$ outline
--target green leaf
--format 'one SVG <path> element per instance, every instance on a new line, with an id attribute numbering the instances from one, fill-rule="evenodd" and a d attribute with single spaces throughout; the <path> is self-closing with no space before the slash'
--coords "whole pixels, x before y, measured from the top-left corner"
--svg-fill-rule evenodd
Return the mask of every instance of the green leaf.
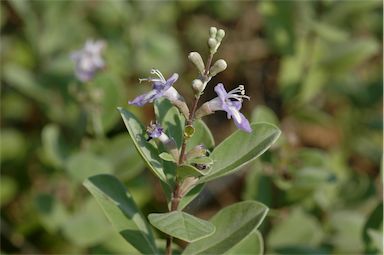
<path id="1" fill-rule="evenodd" d="M 281 219 L 281 221 L 273 227 L 268 237 L 268 248 L 276 249 L 288 246 L 298 246 L 302 245 L 311 246 L 316 246 L 321 242 L 323 234 L 321 230 L 321 226 L 317 220 L 312 216 L 304 212 L 300 209 L 296 208 L 285 218 Z"/>
<path id="2" fill-rule="evenodd" d="M 218 212 L 210 221 L 216 228 L 215 234 L 190 244 L 184 251 L 183 254 L 222 254 L 231 250 L 259 226 L 265 217 L 269 209 L 263 204 L 253 201 L 243 201 L 227 207 Z"/>
<path id="3" fill-rule="evenodd" d="M 209 222 L 195 217 L 191 215 L 184 212 L 178 211 L 174 211 L 167 213 L 156 213 L 148 215 L 148 218 L 151 224 L 161 231 L 167 234 L 182 240 L 189 242 L 194 242 L 208 236 L 213 234 L 216 228 Z"/>
<path id="4" fill-rule="evenodd" d="M 174 139 L 178 147 L 180 148 L 182 143 L 183 135 L 184 117 L 180 114 L 178 109 L 171 104 L 169 100 L 165 99 L 157 99 L 154 104 L 155 113 L 158 121 L 164 129 L 165 133 L 170 137 Z"/>
<path id="5" fill-rule="evenodd" d="M 73 154 L 67 161 L 66 169 L 72 178 L 76 181 L 81 183 L 87 178 L 94 175 L 105 173 L 111 173 L 113 168 L 110 162 L 101 157 L 98 156 L 92 153 L 87 151 L 77 153 Z"/>
<path id="6" fill-rule="evenodd" d="M 204 170 L 199 170 L 196 168 L 190 165 L 182 165 L 178 167 L 177 166 L 176 173 L 178 178 L 183 179 L 187 177 L 199 177 L 207 174 L 209 172 Z"/>
<path id="7" fill-rule="evenodd" d="M 377 250 L 379 250 L 382 254 L 383 250 L 383 236 L 382 232 L 379 231 L 374 229 L 368 229 L 368 234 L 370 238 L 371 239 L 373 244 Z"/>
<path id="8" fill-rule="evenodd" d="M 207 126 L 203 121 L 199 119 L 194 122 L 193 126 L 195 130 L 195 131 L 192 137 L 188 140 L 186 150 L 187 152 L 191 149 L 198 145 L 203 144 L 206 148 L 211 149 L 215 146 L 215 144 L 214 139 L 210 130 Z"/>
<path id="9" fill-rule="evenodd" d="M 160 157 L 157 155 L 159 154 L 157 148 L 153 144 L 146 141 L 145 136 L 145 131 L 139 120 L 130 112 L 118 106 L 119 113 L 120 112 L 125 124 L 132 139 L 136 148 L 148 166 L 157 177 L 164 182 L 167 183 L 167 179 L 163 170 Z"/>
<path id="10" fill-rule="evenodd" d="M 203 156 L 205 157 L 199 157 L 193 158 L 187 161 L 190 163 L 193 164 L 200 164 L 211 165 L 213 164 L 213 160 L 211 158 L 207 157 Z"/>
<path id="11" fill-rule="evenodd" d="M 198 184 L 198 185 L 191 189 L 180 201 L 178 208 L 178 210 L 182 210 L 190 203 L 200 194 L 203 189 L 205 184 Z"/>
<path id="12" fill-rule="evenodd" d="M 262 105 L 258 106 L 253 110 L 251 118 L 252 122 L 265 122 L 270 123 L 276 125 L 278 125 L 279 121 L 278 118 L 275 113 L 271 109 L 266 106 L 265 106 Z"/>
<path id="13" fill-rule="evenodd" d="M 257 231 L 253 231 L 246 237 L 236 245 L 228 251 L 223 254 L 228 255 L 249 254 L 255 255 L 258 254 L 262 255 L 264 251 L 264 247 L 262 235 Z"/>
<path id="14" fill-rule="evenodd" d="M 201 178 L 200 182 L 206 182 L 232 173 L 249 162 L 255 159 L 266 151 L 278 138 L 281 132 L 276 126 L 266 123 L 255 123 L 251 125 L 252 129 L 252 133 L 247 133 L 243 131 L 239 130 L 234 133 L 225 140 L 214 149 L 210 156 L 214 162 L 210 170 L 209 174 Z"/>
<path id="15" fill-rule="evenodd" d="M 123 237 L 140 252 L 147 254 L 158 254 L 157 248 L 156 248 L 152 232 L 147 222 L 138 209 L 131 195 L 120 181 L 115 177 L 111 175 L 96 175 L 98 176 L 93 176 L 87 179 L 83 184 L 95 198 L 112 224 Z"/>
<path id="16" fill-rule="evenodd" d="M 366 38 L 368 39 L 352 40 L 347 43 L 341 43 L 331 48 L 327 55 L 322 63 L 326 66 L 327 70 L 333 73 L 338 72 L 344 72 L 349 70 L 362 63 L 369 58 L 375 54 L 376 54 L 379 49 L 379 45 L 377 41 L 371 38 Z"/>
<path id="17" fill-rule="evenodd" d="M 177 163 L 171 154 L 164 152 L 162 152 L 159 156 L 160 158 L 166 161 L 168 161 L 172 162 Z"/>

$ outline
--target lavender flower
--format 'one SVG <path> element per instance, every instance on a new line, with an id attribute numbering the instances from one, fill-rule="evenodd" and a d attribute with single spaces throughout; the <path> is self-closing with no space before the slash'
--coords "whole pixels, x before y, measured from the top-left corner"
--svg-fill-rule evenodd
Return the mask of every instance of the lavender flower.
<path id="1" fill-rule="evenodd" d="M 154 138 L 158 138 L 164 134 L 163 131 L 163 129 L 159 123 L 155 122 L 151 122 L 149 126 L 148 126 L 146 131 L 149 137 L 148 140 L 150 140 Z"/>
<path id="2" fill-rule="evenodd" d="M 171 102 L 179 100 L 182 100 L 182 98 L 177 91 L 172 85 L 176 82 L 178 78 L 178 74 L 174 73 L 167 81 L 160 71 L 156 69 L 152 69 L 150 74 L 154 74 L 158 76 L 158 78 L 151 78 L 139 79 L 140 82 L 145 81 L 152 82 L 152 90 L 145 94 L 141 95 L 137 97 L 133 100 L 127 103 L 132 104 L 138 106 L 142 106 L 147 103 L 152 103 L 156 99 L 161 98 L 159 97 L 164 97 L 170 100 Z"/>
<path id="3" fill-rule="evenodd" d="M 219 83 L 214 89 L 218 96 L 204 104 L 201 108 L 202 110 L 196 113 L 196 116 L 203 116 L 214 112 L 219 110 L 227 112 L 227 119 L 233 118 L 235 124 L 238 128 L 243 130 L 247 132 L 251 132 L 252 130 L 248 121 L 245 117 L 240 111 L 242 104 L 243 98 L 250 99 L 245 93 L 244 86 L 240 85 L 236 88 L 228 92 L 224 88 L 223 84 Z"/>
<path id="4" fill-rule="evenodd" d="M 88 80 L 92 79 L 96 72 L 104 67 L 105 65 L 101 55 L 102 51 L 105 47 L 104 41 L 98 40 L 99 41 L 87 40 L 83 48 L 71 54 L 71 58 L 75 63 L 75 74 L 78 79 L 83 82 L 90 81 Z"/>
<path id="5" fill-rule="evenodd" d="M 157 139 L 163 144 L 166 149 L 173 157 L 175 161 L 177 161 L 179 157 L 179 152 L 175 142 L 172 138 L 168 137 L 168 135 L 163 132 L 163 129 L 159 123 L 155 122 L 151 122 L 146 131 L 149 137 L 148 137 L 147 141 L 149 141 L 156 138 Z"/>

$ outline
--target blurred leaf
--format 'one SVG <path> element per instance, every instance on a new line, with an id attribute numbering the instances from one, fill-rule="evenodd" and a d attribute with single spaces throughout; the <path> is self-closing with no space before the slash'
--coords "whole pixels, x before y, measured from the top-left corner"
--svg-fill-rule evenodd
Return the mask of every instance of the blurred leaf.
<path id="1" fill-rule="evenodd" d="M 195 217 L 191 215 L 184 212 L 178 211 L 175 211 L 167 213 L 153 213 L 148 215 L 148 218 L 151 224 L 164 233 L 185 241 L 190 242 L 194 242 L 201 239 L 211 235 L 215 232 L 215 226 L 209 222 Z"/>
<path id="2" fill-rule="evenodd" d="M 323 39 L 328 41 L 331 42 L 345 42 L 348 40 L 349 36 L 347 32 L 330 24 L 323 22 L 314 22 L 313 25 L 313 29 L 317 35 Z"/>
<path id="3" fill-rule="evenodd" d="M 199 119 L 194 122 L 193 126 L 195 130 L 195 131 L 192 137 L 187 141 L 187 145 L 186 150 L 187 152 L 191 149 L 198 145 L 199 145 L 203 144 L 206 148 L 211 149 L 213 149 L 215 145 L 214 139 L 212 134 L 210 130 L 207 125 L 203 121 Z"/>
<path id="4" fill-rule="evenodd" d="M 0 182 L 0 206 L 1 208 L 4 204 L 5 205 L 13 199 L 17 193 L 17 185 L 16 181 L 12 178 L 7 176 L 1 175 Z"/>
<path id="5" fill-rule="evenodd" d="M 92 91 L 100 101 L 100 105 L 101 115 L 103 127 L 104 132 L 106 132 L 114 126 L 118 119 L 118 114 L 113 114 L 120 103 L 124 102 L 124 93 L 122 81 L 114 76 L 110 74 L 106 73 L 102 73 L 97 75 L 92 83 Z"/>
<path id="6" fill-rule="evenodd" d="M 264 252 L 264 247 L 262 235 L 257 231 L 253 231 L 246 237 L 228 251 L 223 254 L 228 255 L 238 255 L 243 254 L 243 255 L 247 254 L 251 254 L 255 255 L 258 254 L 262 255 Z"/>
<path id="7" fill-rule="evenodd" d="M 167 184 L 167 180 L 164 171 L 162 168 L 161 160 L 158 155 L 159 153 L 156 147 L 151 143 L 147 142 L 144 136 L 146 133 L 142 125 L 133 114 L 128 111 L 124 109 L 119 107 L 118 109 L 122 117 L 130 135 L 138 151 L 148 166 L 155 175 L 161 180 Z"/>
<path id="8" fill-rule="evenodd" d="M 269 247 L 274 250 L 281 248 L 296 245 L 294 246 L 301 245 L 312 247 L 317 245 L 321 242 L 323 235 L 321 226 L 315 218 L 309 214 L 307 214 L 300 209 L 296 207 L 289 215 L 274 225 L 268 237 L 267 242 Z"/>
<path id="9" fill-rule="evenodd" d="M 253 110 L 251 119 L 252 123 L 257 122 L 263 122 L 270 123 L 277 126 L 279 123 L 278 117 L 276 115 L 273 111 L 273 110 L 267 107 L 268 106 L 259 105 Z"/>
<path id="10" fill-rule="evenodd" d="M 369 230 L 380 230 L 383 223 L 383 202 L 379 203 L 377 205 L 370 214 L 368 218 L 365 223 L 363 230 L 363 239 L 366 244 L 367 244 L 370 238 Z"/>
<path id="11" fill-rule="evenodd" d="M 217 228 L 213 235 L 192 243 L 184 250 L 183 254 L 222 254 L 225 252 L 229 251 L 245 238 L 253 231 L 258 228 L 264 219 L 268 211 L 268 208 L 262 204 L 254 201 L 243 201 L 229 206 L 223 209 L 210 219 L 210 222 Z"/>
<path id="12" fill-rule="evenodd" d="M 130 137 L 125 134 L 119 134 L 108 140 L 102 143 L 102 147 L 98 153 L 111 164 L 116 174 L 120 176 L 125 179 L 130 179 L 134 177 L 140 173 L 144 169 L 144 164 L 133 143 Z"/>
<path id="13" fill-rule="evenodd" d="M 164 131 L 168 136 L 173 138 L 180 149 L 182 143 L 183 135 L 184 119 L 179 112 L 177 108 L 172 105 L 167 99 L 157 99 L 154 104 L 154 108 L 157 120 L 161 125 L 164 129 Z"/>
<path id="14" fill-rule="evenodd" d="M 43 89 L 39 84 L 32 72 L 19 66 L 12 64 L 8 64 L 4 66 L 3 75 L 3 79 L 12 87 L 18 90 L 22 93 L 42 103 L 49 102 L 50 91 Z"/>
<path id="15" fill-rule="evenodd" d="M 209 174 L 201 178 L 200 182 L 206 182 L 230 174 L 256 158 L 265 152 L 278 138 L 281 132 L 279 129 L 271 124 L 263 123 L 255 123 L 251 125 L 252 129 L 252 133 L 247 133 L 243 131 L 239 130 L 234 133 L 226 139 L 214 149 L 210 156 L 213 159 L 214 163 L 211 168 Z"/>
<path id="16" fill-rule="evenodd" d="M 368 234 L 370 238 L 373 242 L 374 245 L 382 254 L 383 250 L 383 236 L 382 232 L 381 232 L 377 230 L 372 229 L 368 229 Z"/>
<path id="17" fill-rule="evenodd" d="M 73 243 L 79 246 L 85 247 L 93 245 L 98 243 L 104 240 L 114 231 L 107 220 L 105 218 L 102 212 L 100 211 L 96 202 L 94 199 L 90 199 L 77 208 L 77 211 L 71 215 L 65 222 L 62 227 L 64 236 L 68 239 Z"/>
<path id="18" fill-rule="evenodd" d="M 66 164 L 66 168 L 70 175 L 74 180 L 78 182 L 82 182 L 89 177 L 96 174 L 107 173 L 112 173 L 113 169 L 112 165 L 108 161 L 101 157 L 86 151 L 81 151 L 83 152 L 76 153 L 70 156 Z"/>
<path id="19" fill-rule="evenodd" d="M 69 215 L 64 206 L 57 198 L 50 194 L 45 193 L 41 193 L 36 196 L 34 203 L 39 213 L 40 219 L 45 227 L 49 232 L 53 233 L 60 229 L 65 223 L 69 216 Z"/>
<path id="20" fill-rule="evenodd" d="M 158 254 L 157 247 L 156 249 L 152 232 L 144 217 L 142 216 L 129 192 L 120 181 L 113 176 L 109 175 L 99 175 L 88 178 L 83 184 L 95 198 L 108 218 L 119 233 L 133 246 L 140 252 L 150 254 Z"/>
<path id="21" fill-rule="evenodd" d="M 333 212 L 330 219 L 330 223 L 333 233 L 332 237 L 331 242 L 334 246 L 336 251 L 340 253 L 359 253 L 363 251 L 363 244 L 362 240 L 361 235 L 363 229 L 364 221 L 364 217 L 359 213 L 355 211 L 339 211 Z"/>
<path id="22" fill-rule="evenodd" d="M 62 142 L 60 139 L 60 131 L 59 127 L 55 124 L 48 124 L 43 128 L 42 133 L 42 140 L 44 156 L 45 161 L 53 166 L 58 167 L 62 167 L 64 164 L 65 158 L 65 154 L 63 149 Z"/>
<path id="23" fill-rule="evenodd" d="M 333 73 L 341 73 L 346 71 L 357 66 L 357 65 L 362 64 L 369 58 L 376 54 L 379 49 L 379 46 L 376 40 L 369 38 L 365 38 L 367 39 L 362 39 L 350 41 L 346 44 L 344 43 L 333 46 L 335 47 L 330 48 L 327 54 L 322 63 L 327 69 L 329 71 Z"/>
<path id="24" fill-rule="evenodd" d="M 25 155 L 27 151 L 27 142 L 22 133 L 14 129 L 2 128 L 0 133 L 1 139 L 0 148 L 1 162 L 3 162 L 9 160 L 21 160 Z"/>

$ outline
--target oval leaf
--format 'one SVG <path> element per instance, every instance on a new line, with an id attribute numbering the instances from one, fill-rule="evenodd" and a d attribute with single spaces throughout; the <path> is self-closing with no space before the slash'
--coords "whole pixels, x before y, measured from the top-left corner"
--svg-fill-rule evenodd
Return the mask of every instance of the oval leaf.
<path id="1" fill-rule="evenodd" d="M 196 241 L 213 234 L 215 230 L 215 226 L 209 222 L 195 217 L 191 215 L 184 212 L 178 211 L 172 211 L 174 212 L 156 214 L 158 213 L 148 215 L 148 219 L 152 225 L 161 231 L 167 234 L 177 238 L 188 242 L 192 242 Z"/>
<path id="2" fill-rule="evenodd" d="M 264 251 L 264 247 L 262 235 L 257 231 L 253 231 L 255 232 L 252 232 L 245 238 L 232 248 L 228 251 L 223 254 L 228 255 L 249 254 L 255 255 L 259 254 L 262 255 Z"/>
<path id="3" fill-rule="evenodd" d="M 152 232 L 147 222 L 138 209 L 132 197 L 123 184 L 115 177 L 111 175 L 107 175 L 103 174 L 90 177 L 83 184 L 95 198 L 98 203 L 102 208 L 107 217 L 123 237 L 125 239 L 140 252 L 146 254 L 158 254 L 157 248 L 156 248 Z"/>
<path id="4" fill-rule="evenodd" d="M 202 120 L 199 119 L 194 122 L 193 126 L 195 130 L 195 131 L 192 137 L 188 140 L 187 147 L 187 151 L 188 151 L 198 145 L 203 144 L 206 148 L 210 149 L 214 147 L 215 145 L 214 139 L 210 130 L 207 126 Z"/>
<path id="5" fill-rule="evenodd" d="M 125 124 L 132 139 L 136 148 L 146 163 L 156 176 L 166 183 L 167 183 L 167 179 L 165 175 L 162 167 L 161 160 L 158 155 L 159 154 L 157 148 L 151 143 L 147 142 L 144 136 L 145 132 L 144 128 L 134 115 L 128 111 L 118 106 L 119 113 L 120 112 Z"/>
<path id="6" fill-rule="evenodd" d="M 218 212 L 210 221 L 216 228 L 215 234 L 190 244 L 184 251 L 183 254 L 222 254 L 233 248 L 245 238 L 261 224 L 267 213 L 268 209 L 265 205 L 254 201 L 245 201 L 243 202 L 237 203 L 227 207 Z"/>
<path id="7" fill-rule="evenodd" d="M 229 174 L 235 171 L 247 163 L 255 159 L 266 151 L 278 138 L 281 132 L 276 126 L 268 123 L 255 123 L 251 125 L 252 129 L 252 133 L 247 133 L 239 130 L 234 133 L 216 147 L 210 156 L 214 162 L 210 170 L 209 174 L 201 178 L 200 182 L 206 182 Z"/>
<path id="8" fill-rule="evenodd" d="M 183 179 L 187 177 L 199 177 L 204 175 L 208 173 L 208 171 L 202 170 L 200 170 L 190 165 L 181 165 L 176 169 L 177 177 L 181 179 Z"/>

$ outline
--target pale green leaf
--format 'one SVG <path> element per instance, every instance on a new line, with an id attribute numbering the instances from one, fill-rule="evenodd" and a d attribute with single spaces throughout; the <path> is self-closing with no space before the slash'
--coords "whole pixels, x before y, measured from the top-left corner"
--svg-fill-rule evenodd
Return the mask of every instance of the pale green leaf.
<path id="1" fill-rule="evenodd" d="M 180 201 L 178 208 L 178 210 L 182 210 L 190 203 L 201 193 L 203 189 L 205 184 L 198 184 L 198 185 L 191 189 Z"/>
<path id="2" fill-rule="evenodd" d="M 211 158 L 207 157 L 196 157 L 198 158 L 193 158 L 189 160 L 188 159 L 188 163 L 194 164 L 198 164 L 211 165 L 213 164 L 213 160 Z"/>
<path id="3" fill-rule="evenodd" d="M 206 182 L 232 173 L 249 162 L 255 159 L 266 151 L 278 138 L 281 132 L 276 126 L 266 123 L 255 123 L 251 125 L 252 129 L 252 133 L 247 133 L 243 131 L 239 130 L 234 133 L 225 140 L 214 149 L 210 156 L 214 162 L 208 174 L 200 179 L 201 182 Z"/>
<path id="4" fill-rule="evenodd" d="M 130 112 L 120 107 L 118 109 L 122 117 L 130 135 L 134 143 L 136 148 L 148 166 L 156 176 L 166 183 L 167 183 L 167 179 L 164 172 L 162 167 L 161 160 L 158 155 L 158 151 L 154 144 L 147 142 L 145 138 L 145 132 L 144 128 L 138 119 Z"/>
<path id="5" fill-rule="evenodd" d="M 178 211 L 174 211 L 167 213 L 161 213 L 151 214 L 147 216 L 151 224 L 161 231 L 167 234 L 182 240 L 189 242 L 194 242 L 208 236 L 213 234 L 216 228 L 211 223 L 193 216 L 184 212 Z"/>
<path id="6" fill-rule="evenodd" d="M 195 130 L 195 131 L 192 137 L 188 140 L 187 145 L 187 152 L 191 149 L 198 145 L 203 144 L 206 148 L 211 149 L 215 146 L 215 144 L 214 139 L 210 130 L 207 126 L 203 121 L 199 119 L 194 122 L 193 126 Z"/>
<path id="7" fill-rule="evenodd" d="M 257 231 L 253 231 L 246 237 L 232 248 L 228 251 L 223 254 L 228 255 L 238 255 L 240 254 L 245 255 L 250 254 L 255 255 L 259 254 L 262 255 L 264 251 L 264 247 L 262 235 Z"/>
<path id="8" fill-rule="evenodd" d="M 96 175 L 98 176 L 93 176 L 87 179 L 83 184 L 95 198 L 112 224 L 127 241 L 139 251 L 145 254 L 158 254 L 157 248 L 156 248 L 152 232 L 147 222 L 138 209 L 132 197 L 123 184 L 115 177 L 111 175 Z"/>
<path id="9" fill-rule="evenodd" d="M 184 250 L 183 254 L 222 254 L 231 250 L 259 226 L 265 217 L 269 209 L 263 204 L 253 201 L 243 201 L 227 207 L 218 212 L 210 221 L 217 228 L 214 234 L 191 244 Z"/>
<path id="10" fill-rule="evenodd" d="M 168 161 L 172 162 L 177 163 L 171 154 L 164 152 L 163 152 L 159 154 L 159 157 L 164 160 L 167 161 Z"/>
<path id="11" fill-rule="evenodd" d="M 187 177 L 197 177 L 202 176 L 207 174 L 209 172 L 206 170 L 200 170 L 190 165 L 179 165 L 181 166 L 177 167 L 176 172 L 178 178 L 183 179 Z"/>

